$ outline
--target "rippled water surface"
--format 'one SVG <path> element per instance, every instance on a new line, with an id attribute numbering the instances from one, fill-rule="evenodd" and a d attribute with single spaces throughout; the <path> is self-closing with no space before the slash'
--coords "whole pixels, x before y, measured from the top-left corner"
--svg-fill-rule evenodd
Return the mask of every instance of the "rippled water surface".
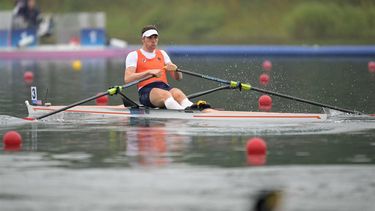
<path id="1" fill-rule="evenodd" d="M 0 136 L 10 130 L 17 130 L 23 137 L 22 147 L 11 150 L 2 144 L 0 152 L 0 210 L 252 210 L 263 192 L 278 193 L 280 210 L 374 210 L 375 188 L 375 122 L 371 118 L 361 117 L 355 118 L 337 117 L 321 123 L 249 123 L 245 125 L 223 122 L 217 123 L 175 120 L 112 118 L 53 119 L 48 121 L 32 122 L 19 119 L 28 116 L 24 101 L 30 99 L 30 85 L 37 86 L 39 98 L 55 105 L 69 104 L 94 95 L 114 85 L 122 84 L 124 63 L 120 60 L 82 60 L 83 69 L 77 72 L 71 69 L 71 61 L 0 61 Z M 366 71 L 368 59 L 342 59 L 338 58 L 316 59 L 272 59 L 273 67 L 270 73 L 271 81 L 266 87 L 259 84 L 258 77 L 262 72 L 262 58 L 172 58 L 178 65 L 186 69 L 229 80 L 248 82 L 254 86 L 370 114 L 375 114 L 375 76 Z M 257 111 L 259 93 L 234 90 L 227 90 L 201 97 L 216 107 L 228 110 Z M 319 107 L 274 97 L 272 111 L 279 112 L 324 112 Z M 217 83 L 185 75 L 183 82 L 171 82 L 189 94 L 206 89 L 217 87 Z M 261 137 L 267 145 L 266 154 L 259 155 L 247 154 L 246 145 L 248 140 L 255 137 Z M 24 71 L 32 71 L 34 75 L 33 83 L 25 83 L 23 77 Z M 136 89 L 132 87 L 124 93 L 136 100 Z M 112 96 L 109 104 L 116 105 L 121 103 L 120 97 Z"/>

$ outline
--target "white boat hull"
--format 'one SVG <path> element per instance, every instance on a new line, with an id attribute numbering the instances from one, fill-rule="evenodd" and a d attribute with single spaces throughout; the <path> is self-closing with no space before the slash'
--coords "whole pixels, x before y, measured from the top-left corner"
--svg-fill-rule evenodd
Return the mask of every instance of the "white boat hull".
<path id="1" fill-rule="evenodd" d="M 51 118 L 54 116 L 58 116 L 63 119 L 78 118 L 81 116 L 106 117 L 131 117 L 157 119 L 175 119 L 198 120 L 228 121 L 247 122 L 319 122 L 326 121 L 327 117 L 327 114 L 310 113 L 287 113 L 265 112 L 253 112 L 231 111 L 220 111 L 209 109 L 206 111 L 195 111 L 175 110 L 140 108 L 129 108 L 122 105 L 116 106 L 101 106 L 95 105 L 89 106 L 77 106 L 45 118 Z M 30 118 L 35 118 L 62 108 L 66 106 L 37 106 L 31 105 L 26 101 L 28 112 Z"/>

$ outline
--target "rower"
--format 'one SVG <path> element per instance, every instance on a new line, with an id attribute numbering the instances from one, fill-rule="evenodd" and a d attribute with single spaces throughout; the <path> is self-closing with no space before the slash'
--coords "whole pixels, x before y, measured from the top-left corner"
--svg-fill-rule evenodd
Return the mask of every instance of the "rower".
<path id="1" fill-rule="evenodd" d="M 154 77 L 138 84 L 138 91 L 140 103 L 147 107 L 156 108 L 179 109 L 180 110 L 190 108 L 193 104 L 180 89 L 172 87 L 168 84 L 166 70 L 170 73 L 171 77 L 177 80 L 182 80 L 182 73 L 176 71 L 177 67 L 171 60 L 167 53 L 163 50 L 157 49 L 159 38 L 159 34 L 155 25 L 149 25 L 142 28 L 141 35 L 142 47 L 135 51 L 129 53 L 126 59 L 126 66 L 124 76 L 125 84 L 149 76 L 154 76 Z"/>

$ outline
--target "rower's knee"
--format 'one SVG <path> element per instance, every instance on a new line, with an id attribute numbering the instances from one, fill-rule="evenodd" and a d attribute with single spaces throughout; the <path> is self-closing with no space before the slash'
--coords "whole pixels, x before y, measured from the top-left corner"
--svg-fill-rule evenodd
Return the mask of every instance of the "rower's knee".
<path id="1" fill-rule="evenodd" d="M 174 88 L 170 90 L 171 95 L 172 93 L 173 98 L 180 102 L 181 101 L 186 98 L 185 94 L 179 89 L 178 88 Z"/>
<path id="2" fill-rule="evenodd" d="M 169 92 L 164 90 L 163 91 L 159 93 L 160 98 L 164 101 L 173 95 Z"/>
<path id="3" fill-rule="evenodd" d="M 164 105 L 164 101 L 173 95 L 169 92 L 168 91 L 156 88 L 155 88 L 151 90 L 150 95 L 150 100 L 152 104 L 159 107 Z"/>

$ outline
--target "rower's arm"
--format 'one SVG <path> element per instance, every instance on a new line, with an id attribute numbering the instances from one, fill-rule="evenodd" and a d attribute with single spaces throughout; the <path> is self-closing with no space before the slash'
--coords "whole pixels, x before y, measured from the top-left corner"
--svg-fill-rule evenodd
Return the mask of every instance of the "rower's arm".
<path id="1" fill-rule="evenodd" d="M 124 80 L 125 84 L 138 80 L 139 80 L 148 76 L 159 77 L 161 76 L 162 72 L 162 70 L 158 69 L 152 69 L 142 72 L 137 73 L 136 71 L 136 67 L 131 66 L 125 69 L 124 77 Z"/>
<path id="2" fill-rule="evenodd" d="M 129 83 L 133 81 L 137 80 L 137 78 L 138 77 L 134 76 L 136 68 L 134 67 L 129 67 L 125 69 L 124 76 L 124 80 L 125 84 Z"/>
<path id="3" fill-rule="evenodd" d="M 177 72 L 176 69 L 177 71 L 177 66 L 171 62 L 166 64 L 166 69 L 169 70 L 170 74 L 172 77 L 173 78 L 176 80 L 181 80 L 183 77 L 181 72 Z"/>

